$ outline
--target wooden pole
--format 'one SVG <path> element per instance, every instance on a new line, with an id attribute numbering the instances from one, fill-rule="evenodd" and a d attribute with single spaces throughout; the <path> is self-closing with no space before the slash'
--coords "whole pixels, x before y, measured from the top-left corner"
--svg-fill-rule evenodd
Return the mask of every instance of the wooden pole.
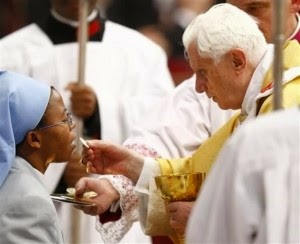
<path id="1" fill-rule="evenodd" d="M 88 35 L 87 28 L 88 24 L 87 22 L 88 10 L 89 0 L 80 0 L 79 15 L 79 24 L 78 41 L 79 45 L 78 68 L 78 83 L 82 86 L 85 82 L 85 74 L 86 54 L 86 44 L 88 40 Z M 82 135 L 83 126 L 83 122 L 79 119 L 76 124 L 76 134 L 77 132 L 76 143 L 77 149 L 80 150 L 81 148 L 81 144 L 79 139 Z"/>
<path id="2" fill-rule="evenodd" d="M 78 65 L 78 84 L 83 85 L 85 82 L 85 75 L 86 53 L 86 46 L 88 39 L 88 20 L 87 22 L 88 10 L 89 0 L 80 0 L 79 13 L 79 19 L 78 42 L 79 46 Z M 72 244 L 80 244 L 81 240 L 80 232 L 81 226 L 80 211 L 72 207 L 71 212 L 71 216 L 72 240 Z M 76 147 L 78 152 L 80 152 L 82 147 L 80 141 L 80 137 L 82 137 L 83 126 L 83 122 L 80 118 L 76 122 Z"/>
<path id="3" fill-rule="evenodd" d="M 88 22 L 87 24 L 88 8 L 88 0 L 80 0 L 79 17 L 79 30 L 78 34 L 79 50 L 79 54 L 78 73 L 78 83 L 80 84 L 84 84 L 85 77 L 85 73 L 86 53 L 86 44 L 88 40 L 88 34 L 87 30 Z"/>
<path id="4" fill-rule="evenodd" d="M 283 47 L 285 39 L 284 31 L 285 13 L 286 10 L 285 1 L 281 0 L 274 0 L 273 21 L 273 33 L 274 53 L 273 72 L 274 86 L 273 107 L 274 111 L 282 108 L 282 90 L 283 68 Z"/>

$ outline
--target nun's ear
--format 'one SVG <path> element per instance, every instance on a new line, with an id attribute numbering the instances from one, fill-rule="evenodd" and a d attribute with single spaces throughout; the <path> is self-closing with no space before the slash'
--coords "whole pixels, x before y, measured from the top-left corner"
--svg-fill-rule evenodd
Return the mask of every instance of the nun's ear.
<path id="1" fill-rule="evenodd" d="M 26 136 L 26 140 L 28 145 L 34 148 L 40 148 L 41 146 L 41 134 L 37 131 L 32 131 L 28 132 Z"/>

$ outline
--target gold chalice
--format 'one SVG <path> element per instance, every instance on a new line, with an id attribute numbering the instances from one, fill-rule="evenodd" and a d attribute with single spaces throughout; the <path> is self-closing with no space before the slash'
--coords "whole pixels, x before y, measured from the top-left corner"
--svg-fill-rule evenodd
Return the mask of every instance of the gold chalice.
<path id="1" fill-rule="evenodd" d="M 171 174 L 159 176 L 155 177 L 155 181 L 158 188 L 161 194 L 162 200 L 163 198 L 166 202 L 185 201 L 195 201 L 198 193 L 200 189 L 202 183 L 205 177 L 205 173 L 195 172 L 196 173 L 176 174 Z M 174 242 L 180 243 L 184 243 L 184 236 L 177 234 L 177 239 L 179 239 Z"/>

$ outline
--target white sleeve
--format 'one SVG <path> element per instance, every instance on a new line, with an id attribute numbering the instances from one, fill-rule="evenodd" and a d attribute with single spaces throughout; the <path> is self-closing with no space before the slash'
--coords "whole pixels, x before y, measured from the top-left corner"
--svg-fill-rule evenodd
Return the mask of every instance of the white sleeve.
<path id="1" fill-rule="evenodd" d="M 131 135 L 132 129 L 137 125 L 143 122 L 147 114 L 151 113 L 152 109 L 156 107 L 160 102 L 174 90 L 174 84 L 167 66 L 167 62 L 166 55 L 159 49 L 155 48 L 151 49 L 149 45 L 149 50 L 144 50 L 143 56 L 138 52 L 131 52 L 130 59 L 128 63 L 131 74 L 129 74 L 129 81 L 126 81 L 122 89 L 123 93 L 126 89 L 132 94 L 122 94 L 120 102 L 120 114 L 125 126 L 125 135 L 124 139 Z M 127 88 L 131 86 L 131 90 Z"/>
<path id="2" fill-rule="evenodd" d="M 0 40 L 0 70 L 8 70 L 20 73 L 31 77 L 41 81 L 45 82 L 50 85 L 54 85 L 54 80 L 56 80 L 54 57 L 54 47 L 51 41 L 41 29 L 35 24 L 31 24 L 6 36 Z"/>
<path id="3" fill-rule="evenodd" d="M 161 197 L 160 193 L 156 186 L 155 180 L 155 176 L 161 175 L 159 164 L 152 158 L 145 158 L 144 165 L 140 176 L 135 188 L 135 192 L 139 199 L 139 220 L 143 229 L 144 233 L 152 236 L 159 235 L 174 235 L 174 231 L 169 225 L 169 218 L 166 211 L 165 207 L 165 203 Z"/>
<path id="4" fill-rule="evenodd" d="M 132 225 L 135 221 L 139 220 L 143 229 L 147 224 L 148 209 L 149 189 L 154 187 L 150 185 L 156 175 L 160 174 L 160 171 L 158 163 L 156 163 L 154 159 L 150 158 L 145 158 L 144 166 L 138 181 L 135 187 L 131 181 L 127 178 L 121 175 L 103 175 L 99 177 L 99 179 L 104 178 L 110 181 L 114 188 L 119 192 L 120 196 L 120 205 L 122 212 L 121 218 L 116 221 L 111 221 L 101 225 L 100 216 L 96 222 L 96 229 L 101 233 L 103 240 L 107 243 L 116 243 L 120 241 L 129 230 Z"/>
<path id="5" fill-rule="evenodd" d="M 129 137 L 134 126 L 141 123 L 149 112 L 156 104 L 173 91 L 174 85 L 167 66 L 167 62 L 165 54 L 159 49 L 154 48 L 149 44 L 143 51 L 143 56 L 140 50 L 134 50 L 134 47 L 125 49 L 121 48 L 114 50 L 119 50 L 118 54 L 112 51 L 110 55 L 114 54 L 114 58 L 120 60 L 119 65 L 114 68 L 111 72 L 119 73 L 118 75 L 112 74 L 107 78 L 108 84 L 102 84 L 102 88 L 98 84 L 96 90 L 96 84 L 91 84 L 97 94 L 101 116 L 101 122 L 102 138 L 112 140 L 121 144 L 125 139 Z M 115 83 L 112 77 L 115 77 Z"/>
<path id="6" fill-rule="evenodd" d="M 128 232 L 135 221 L 138 221 L 139 218 L 138 213 L 138 203 L 139 205 L 138 199 L 134 193 L 134 186 L 132 182 L 127 178 L 121 175 L 100 175 L 99 180 L 104 178 L 110 181 L 114 188 L 119 192 L 120 198 L 118 202 L 122 212 L 120 219 L 102 224 L 100 220 L 101 219 L 101 215 L 97 217 L 96 226 L 97 231 L 100 233 L 105 243 L 116 243 L 120 242 L 127 232 Z M 114 209 L 118 207 L 115 203 Z M 111 212 L 113 212 L 112 209 L 111 207 Z"/>
<path id="7" fill-rule="evenodd" d="M 147 224 L 148 209 L 150 188 L 150 183 L 152 179 L 154 179 L 155 176 L 160 174 L 160 171 L 159 164 L 155 162 L 155 159 L 149 158 L 145 158 L 144 163 L 144 165 L 140 176 L 135 188 L 136 195 L 138 196 L 139 200 L 139 220 L 144 231 Z"/>

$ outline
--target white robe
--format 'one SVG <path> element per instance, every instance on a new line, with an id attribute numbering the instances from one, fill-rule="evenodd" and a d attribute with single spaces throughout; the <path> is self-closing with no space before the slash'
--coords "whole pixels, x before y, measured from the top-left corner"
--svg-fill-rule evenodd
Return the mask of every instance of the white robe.
<path id="1" fill-rule="evenodd" d="M 106 20 L 105 30 L 102 42 L 89 42 L 87 46 L 86 69 L 86 84 L 92 87 L 97 95 L 100 110 L 102 139 L 121 144 L 129 135 L 133 125 L 138 124 L 150 107 L 168 94 L 173 88 L 173 83 L 167 67 L 166 56 L 158 46 L 137 32 Z M 77 68 L 78 45 L 74 43 L 69 44 L 53 45 L 46 35 L 41 31 L 37 25 L 32 24 L 0 40 L 0 69 L 7 70 L 13 70 L 33 77 L 56 87 L 63 97 L 67 108 L 69 104 L 69 95 L 64 89 L 68 82 L 77 80 Z M 81 213 L 81 243 L 97 242 L 101 239 L 99 233 L 95 233 L 95 219 Z M 55 188 L 64 170 L 64 164 L 51 164 L 46 172 L 47 183 L 50 193 Z M 59 211 L 63 224 L 65 241 L 69 242 L 72 238 L 70 231 L 69 213 L 73 215 L 71 206 L 64 204 L 60 207 L 68 210 Z M 142 235 L 137 222 L 126 242 L 149 242 L 149 238 Z"/>
<path id="2" fill-rule="evenodd" d="M 172 94 L 164 99 L 145 119 L 142 124 L 135 127 L 132 134 L 124 143 L 125 146 L 133 149 L 145 155 L 177 158 L 189 156 L 208 138 L 230 119 L 236 111 L 230 110 L 221 110 L 213 100 L 208 98 L 205 93 L 196 93 L 195 88 L 196 75 L 193 76 L 176 87 Z"/>
<path id="3" fill-rule="evenodd" d="M 97 94 L 101 116 L 102 139 L 121 143 L 129 136 L 132 126 L 139 123 L 148 109 L 172 91 L 174 87 L 170 74 L 167 67 L 166 56 L 161 48 L 137 32 L 106 20 L 105 30 L 102 42 L 89 42 L 87 46 L 86 69 L 86 84 L 92 87 Z M 69 105 L 68 94 L 64 89 L 68 82 L 77 80 L 78 68 L 78 45 L 74 43 L 62 44 L 54 46 L 48 38 L 37 25 L 32 24 L 0 40 L 0 69 L 5 70 L 13 70 L 33 77 L 56 87 L 63 96 L 66 104 Z"/>
<path id="4" fill-rule="evenodd" d="M 187 243 L 300 243 L 300 114 L 299 107 L 259 117 L 256 121 L 250 121 L 239 128 L 229 141 L 225 145 L 205 182 L 200 195 L 191 214 L 187 229 Z"/>

